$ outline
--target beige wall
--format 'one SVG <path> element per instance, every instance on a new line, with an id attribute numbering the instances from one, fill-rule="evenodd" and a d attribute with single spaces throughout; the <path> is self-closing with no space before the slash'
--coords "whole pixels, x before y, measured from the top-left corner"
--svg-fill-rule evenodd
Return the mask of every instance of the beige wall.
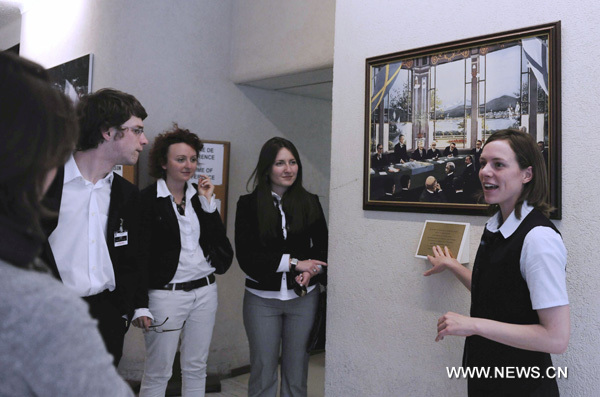
<path id="1" fill-rule="evenodd" d="M 51 7 L 41 5 L 23 14 L 22 54 L 49 68 L 88 53 L 94 53 L 93 89 L 113 87 L 135 94 L 150 114 L 144 124 L 150 141 L 175 121 L 197 133 L 203 139 L 231 141 L 227 231 L 232 243 L 237 198 L 246 192 L 245 184 L 255 165 L 261 145 L 272 136 L 283 136 L 295 142 L 303 159 L 306 187 L 321 196 L 327 212 L 329 173 L 331 102 L 235 85 L 230 78 L 233 2 L 228 0 L 174 1 L 149 0 L 145 1 L 126 0 L 121 1 L 89 0 L 62 5 L 55 2 Z M 219 290 L 219 307 L 209 359 L 209 372 L 226 373 L 232 368 L 249 364 L 247 341 L 242 322 L 243 274 L 235 261 L 228 273 L 218 278 Z M 142 334 L 135 328 L 129 332 L 120 371 L 130 378 L 140 378 L 143 367 L 144 353 Z M 144 187 L 151 181 L 147 174 L 147 149 L 140 160 L 140 186 Z"/>
<path id="2" fill-rule="evenodd" d="M 442 342 L 434 343 L 437 318 L 447 311 L 469 314 L 469 292 L 448 273 L 425 279 L 421 274 L 429 267 L 424 260 L 414 258 L 419 233 L 425 219 L 471 222 L 470 257 L 474 257 L 485 221 L 484 217 L 362 211 L 364 122 L 365 58 L 480 35 L 562 20 L 562 156 L 563 219 L 557 223 L 569 252 L 567 272 L 571 308 L 572 334 L 568 350 L 565 354 L 553 357 L 555 365 L 568 367 L 568 379 L 559 381 L 561 396 L 599 396 L 600 334 L 600 279 L 596 252 L 600 242 L 598 210 L 599 197 L 597 160 L 600 156 L 596 127 L 597 99 L 600 92 L 598 57 L 600 29 L 595 17 L 600 10 L 597 1 L 585 0 L 574 6 L 572 2 L 556 1 L 551 4 L 541 0 L 488 2 L 462 0 L 453 2 L 425 1 L 374 1 L 349 0 L 337 2 L 336 9 L 332 135 L 330 217 L 330 259 L 326 380 L 326 396 L 466 396 L 466 381 L 447 379 L 446 366 L 460 366 L 464 339 L 459 337 L 448 337 Z"/>

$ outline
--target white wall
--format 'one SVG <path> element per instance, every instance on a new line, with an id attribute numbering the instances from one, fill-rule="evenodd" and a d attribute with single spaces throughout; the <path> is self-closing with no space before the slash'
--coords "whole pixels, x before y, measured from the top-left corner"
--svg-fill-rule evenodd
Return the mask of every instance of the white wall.
<path id="1" fill-rule="evenodd" d="M 331 68 L 333 64 L 333 49 L 335 0 L 310 0 L 292 1 L 270 0 L 234 0 L 232 23 L 232 79 L 236 82 L 246 82 L 270 77 L 326 68 Z"/>
<path id="2" fill-rule="evenodd" d="M 245 185 L 256 163 L 260 146 L 272 136 L 285 136 L 297 144 L 305 169 L 305 183 L 308 189 L 321 196 L 327 211 L 331 115 L 331 102 L 237 86 L 230 80 L 232 1 L 192 1 L 130 0 L 120 1 L 88 0 L 31 9 L 23 15 L 22 54 L 49 68 L 88 53 L 94 53 L 93 90 L 110 86 L 133 94 L 142 102 L 149 114 L 144 126 L 150 141 L 174 121 L 198 134 L 203 139 L 231 141 L 227 231 L 232 242 L 237 197 L 246 192 Z M 209 359 L 209 372 L 223 373 L 249 363 L 247 341 L 242 322 L 243 274 L 235 261 L 228 273 L 218 278 L 220 302 Z M 137 329 L 129 332 L 120 369 L 128 378 L 139 379 L 143 366 L 143 343 L 141 334 Z M 147 149 L 140 160 L 140 186 L 144 187 L 151 181 L 147 175 Z"/>
<path id="3" fill-rule="evenodd" d="M 16 18 L 15 20 L 4 26 L 0 28 L 0 51 L 5 50 L 12 47 L 20 42 L 21 22 L 21 18 Z"/>
<path id="4" fill-rule="evenodd" d="M 461 365 L 463 341 L 461 337 L 448 337 L 442 342 L 434 343 L 437 318 L 447 311 L 469 314 L 469 292 L 448 273 L 425 279 L 422 274 L 428 267 L 425 261 L 413 257 L 419 233 L 425 219 L 471 222 L 471 259 L 474 257 L 485 221 L 484 217 L 362 211 L 363 170 L 365 58 L 480 35 L 562 20 L 562 160 L 563 220 L 557 223 L 569 252 L 567 273 L 571 307 L 572 333 L 569 348 L 565 354 L 553 357 L 555 365 L 568 367 L 568 379 L 559 381 L 562 396 L 597 396 L 600 392 L 600 342 L 598 338 L 600 331 L 600 281 L 596 251 L 600 244 L 598 205 L 600 201 L 597 160 L 600 156 L 596 127 L 597 101 L 600 91 L 598 58 L 600 30 L 596 17 L 600 9 L 597 1 L 585 0 L 574 5 L 568 1 L 545 2 L 540 0 L 488 2 L 462 0 L 452 2 L 426 1 L 346 0 L 337 2 L 336 9 L 332 135 L 330 217 L 330 283 L 327 337 L 326 396 L 466 396 L 466 380 L 448 380 L 445 367 Z"/>

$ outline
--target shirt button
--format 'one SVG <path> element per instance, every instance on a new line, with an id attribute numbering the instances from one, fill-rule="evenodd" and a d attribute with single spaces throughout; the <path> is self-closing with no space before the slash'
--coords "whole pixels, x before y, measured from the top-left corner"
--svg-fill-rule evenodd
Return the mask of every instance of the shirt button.
<path id="1" fill-rule="evenodd" d="M 95 242 L 95 240 L 91 240 L 91 243 L 94 244 Z"/>

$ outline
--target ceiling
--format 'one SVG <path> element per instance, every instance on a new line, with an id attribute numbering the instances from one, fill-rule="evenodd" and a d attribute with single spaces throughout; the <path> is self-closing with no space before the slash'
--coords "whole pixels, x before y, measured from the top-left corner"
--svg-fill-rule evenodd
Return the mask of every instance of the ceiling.
<path id="1" fill-rule="evenodd" d="M 241 83 L 242 84 L 264 89 L 277 91 L 331 101 L 332 97 L 333 68 L 325 68 L 327 69 L 314 70 L 296 73 L 259 80 L 252 81 Z"/>

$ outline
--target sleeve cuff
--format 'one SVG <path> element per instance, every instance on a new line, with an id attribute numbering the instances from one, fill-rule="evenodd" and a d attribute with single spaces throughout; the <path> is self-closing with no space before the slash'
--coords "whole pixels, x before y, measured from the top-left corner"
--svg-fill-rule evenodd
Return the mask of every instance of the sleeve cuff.
<path id="1" fill-rule="evenodd" d="M 278 268 L 277 271 L 278 272 L 289 272 L 290 270 L 290 266 L 289 262 L 290 260 L 290 254 L 283 254 Z"/>
<path id="2" fill-rule="evenodd" d="M 213 194 L 210 199 L 210 203 L 209 201 L 205 196 L 201 195 L 199 195 L 199 199 L 203 210 L 208 213 L 212 213 L 216 211 L 217 207 L 215 196 L 215 194 Z"/>
<path id="3" fill-rule="evenodd" d="M 153 320 L 154 320 L 154 318 L 148 308 L 137 308 L 139 309 L 135 309 L 134 314 L 131 320 L 132 322 L 136 319 L 142 316 L 144 316 L 148 317 Z"/>

